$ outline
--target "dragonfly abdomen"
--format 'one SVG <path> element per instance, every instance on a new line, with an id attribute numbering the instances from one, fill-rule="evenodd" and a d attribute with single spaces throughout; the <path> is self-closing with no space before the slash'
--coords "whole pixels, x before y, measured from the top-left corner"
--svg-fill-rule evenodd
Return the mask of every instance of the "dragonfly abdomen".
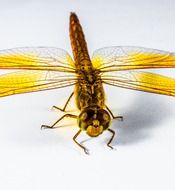
<path id="1" fill-rule="evenodd" d="M 75 13 L 71 13 L 70 20 L 70 27 L 69 29 L 70 33 L 70 37 L 72 49 L 73 54 L 76 66 L 79 66 L 85 64 L 90 66 L 92 65 L 90 59 L 88 52 L 87 46 L 84 35 L 82 28 L 77 17 Z"/>

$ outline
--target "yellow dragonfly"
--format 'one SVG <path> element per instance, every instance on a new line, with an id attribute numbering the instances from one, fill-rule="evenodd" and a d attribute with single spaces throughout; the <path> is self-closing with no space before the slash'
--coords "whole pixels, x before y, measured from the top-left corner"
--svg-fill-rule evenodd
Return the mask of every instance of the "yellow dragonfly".
<path id="1" fill-rule="evenodd" d="M 88 149 L 83 145 L 77 141 L 77 137 L 82 131 L 86 131 L 87 134 L 92 137 L 97 137 L 105 131 L 111 132 L 111 136 L 107 144 L 108 147 L 112 148 L 111 143 L 115 135 L 115 131 L 110 128 L 111 119 L 123 119 L 123 116 L 114 116 L 112 112 L 107 106 L 105 102 L 105 93 L 103 88 L 103 84 L 106 84 L 118 87 L 166 95 L 175 96 L 175 79 L 160 75 L 144 71 L 140 71 L 141 69 L 160 68 L 175 68 L 175 53 L 171 53 L 164 51 L 139 47 L 124 46 L 106 47 L 95 51 L 90 59 L 83 31 L 78 19 L 75 13 L 71 13 L 70 18 L 70 38 L 74 60 L 66 51 L 57 48 L 43 47 L 37 47 L 17 48 L 0 51 L 0 69 L 16 69 L 21 71 L 0 75 L 0 95 L 1 97 L 18 94 L 54 89 L 74 85 L 75 89 L 74 90 L 68 99 L 63 109 L 55 106 L 53 107 L 64 112 L 65 112 L 68 104 L 73 95 L 75 96 L 76 105 L 80 112 L 79 116 L 67 113 L 64 115 L 51 126 L 45 125 L 40 126 L 43 128 L 54 128 L 64 117 L 69 117 L 77 119 L 79 129 L 73 138 L 74 142 L 77 144 L 88 154 Z"/>

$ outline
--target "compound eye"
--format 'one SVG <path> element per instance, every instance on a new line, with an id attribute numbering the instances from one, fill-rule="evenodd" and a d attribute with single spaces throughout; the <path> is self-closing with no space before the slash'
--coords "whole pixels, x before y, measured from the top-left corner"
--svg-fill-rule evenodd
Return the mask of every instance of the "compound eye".
<path id="1" fill-rule="evenodd" d="M 109 119 L 109 115 L 107 113 L 103 113 L 103 119 L 106 121 L 110 120 Z"/>
<path id="2" fill-rule="evenodd" d="M 86 112 L 84 112 L 81 117 L 81 118 L 83 121 L 87 119 L 88 115 Z"/>

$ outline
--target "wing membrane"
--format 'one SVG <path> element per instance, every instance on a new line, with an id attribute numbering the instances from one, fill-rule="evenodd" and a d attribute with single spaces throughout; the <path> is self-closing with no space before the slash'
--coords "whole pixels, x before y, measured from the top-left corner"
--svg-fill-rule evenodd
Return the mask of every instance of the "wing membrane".
<path id="1" fill-rule="evenodd" d="M 0 53 L 0 69 L 15 69 L 40 70 L 44 70 L 70 72 L 74 72 L 74 64 L 72 59 L 67 52 L 61 49 L 56 48 L 36 47 L 25 47 L 23 48 L 17 48 L 5 50 L 1 50 Z"/>
<path id="2" fill-rule="evenodd" d="M 159 68 L 175 68 L 175 53 L 172 53 L 164 51 L 139 47 L 125 46 L 117 46 L 115 47 L 108 47 L 100 49 L 95 51 L 92 57 L 92 62 L 95 68 L 100 69 L 101 72 L 115 71 L 130 70 L 138 69 Z"/>
<path id="3" fill-rule="evenodd" d="M 146 72 L 136 72 L 132 71 L 128 72 L 117 71 L 119 72 L 104 73 L 104 74 L 102 77 L 103 82 L 107 84 L 119 87 L 136 90 L 154 93 L 172 96 L 175 96 L 175 79 L 173 79 L 168 77 L 157 74 Z"/>
<path id="4" fill-rule="evenodd" d="M 65 87 L 67 86 L 74 85 L 76 82 L 76 77 L 74 74 L 66 73 L 61 73 L 53 71 L 41 71 L 36 70 L 32 71 L 22 71 L 5 74 L 0 76 L 0 97 L 17 94 L 32 92 L 52 89 Z"/>

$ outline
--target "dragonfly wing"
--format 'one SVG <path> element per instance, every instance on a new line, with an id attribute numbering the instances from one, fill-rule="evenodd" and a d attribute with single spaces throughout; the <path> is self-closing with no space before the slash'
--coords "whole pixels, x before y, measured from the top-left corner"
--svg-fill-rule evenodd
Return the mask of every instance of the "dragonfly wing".
<path id="1" fill-rule="evenodd" d="M 57 71 L 74 72 L 74 64 L 72 59 L 69 54 L 65 51 L 61 49 L 57 48 L 45 47 L 25 47 L 23 48 L 17 48 L 5 50 L 1 50 L 0 53 L 0 69 L 18 69 L 47 70 Z"/>
<path id="2" fill-rule="evenodd" d="M 143 72 L 125 71 L 118 71 L 109 73 L 111 72 L 104 73 L 104 74 L 102 77 L 103 82 L 107 84 L 119 87 L 124 88 L 142 91 L 160 94 L 172 96 L 175 96 L 175 79 L 157 74 L 152 73 L 148 72 Z"/>
<path id="3" fill-rule="evenodd" d="M 94 66 L 96 69 L 100 69 L 101 72 L 115 71 L 130 70 L 138 69 L 159 68 L 175 68 L 175 53 L 165 52 L 167 51 L 162 51 L 154 49 L 142 48 L 143 47 L 122 46 L 117 46 L 115 47 L 108 47 L 96 50 L 93 55 L 92 58 L 92 62 Z"/>
<path id="4" fill-rule="evenodd" d="M 76 78 L 75 74 L 71 73 L 67 73 L 52 71 L 51 71 L 29 70 L 31 71 L 22 71 L 14 72 L 6 74 L 0 76 L 0 97 L 17 94 L 32 92 L 60 88 L 68 86 L 73 85 L 76 83 Z"/>

